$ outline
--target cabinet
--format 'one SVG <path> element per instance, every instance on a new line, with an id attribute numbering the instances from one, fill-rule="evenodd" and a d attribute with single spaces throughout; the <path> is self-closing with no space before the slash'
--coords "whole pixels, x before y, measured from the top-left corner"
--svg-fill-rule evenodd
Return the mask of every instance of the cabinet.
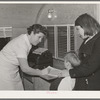
<path id="1" fill-rule="evenodd" d="M 49 90 L 50 84 L 50 82 L 43 79 L 39 77 L 34 77 L 34 89 L 36 90 L 40 90 L 44 91 L 45 90 Z"/>
<path id="2" fill-rule="evenodd" d="M 23 78 L 24 85 L 24 89 L 27 90 L 34 90 L 34 86 L 33 82 L 30 81 L 25 78 Z"/>
<path id="3" fill-rule="evenodd" d="M 28 75 L 23 73 L 22 78 L 23 83 L 25 91 L 26 90 L 30 90 L 39 91 L 40 90 L 41 91 L 45 90 L 49 90 L 50 84 L 50 82 L 39 77 L 36 77 Z"/>

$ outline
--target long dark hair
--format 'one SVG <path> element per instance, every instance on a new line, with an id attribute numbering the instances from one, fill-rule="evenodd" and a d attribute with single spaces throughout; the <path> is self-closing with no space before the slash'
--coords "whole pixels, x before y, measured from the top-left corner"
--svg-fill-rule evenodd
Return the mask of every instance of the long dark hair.
<path id="1" fill-rule="evenodd" d="M 88 35 L 93 36 L 91 35 L 96 34 L 97 31 L 97 34 L 100 30 L 100 24 L 90 15 L 86 13 L 81 15 L 76 19 L 75 24 L 75 26 L 81 26 L 84 30 L 86 35 Z"/>

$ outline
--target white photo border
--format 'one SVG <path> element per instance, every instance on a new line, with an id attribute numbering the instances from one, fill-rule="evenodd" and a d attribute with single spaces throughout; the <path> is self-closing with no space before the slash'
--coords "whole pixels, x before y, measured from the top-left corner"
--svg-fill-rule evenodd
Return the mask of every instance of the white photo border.
<path id="1" fill-rule="evenodd" d="M 96 100 L 100 99 L 100 91 L 76 91 L 78 92 L 74 91 L 66 91 L 68 92 L 63 91 L 57 92 L 59 91 L 0 91 L 0 99 L 3 100 L 37 100 L 35 99 L 40 100 L 63 100 L 61 99 L 66 100 L 79 100 L 77 99 L 82 100 Z M 0 1 L 0 4 L 38 4 L 43 3 L 41 4 L 45 3 L 45 4 L 49 2 L 49 4 L 61 4 L 65 3 L 70 4 L 70 3 L 87 4 L 87 3 L 94 4 L 100 3 L 100 1 L 92 0 L 94 1 L 72 1 L 68 0 L 70 1 Z"/>

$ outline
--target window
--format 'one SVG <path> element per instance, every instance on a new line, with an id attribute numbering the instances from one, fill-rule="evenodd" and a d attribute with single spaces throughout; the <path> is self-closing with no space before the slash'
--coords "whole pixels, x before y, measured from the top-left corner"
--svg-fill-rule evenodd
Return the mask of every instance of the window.
<path id="1" fill-rule="evenodd" d="M 12 27 L 0 27 L 0 38 L 12 37 Z"/>
<path id="2" fill-rule="evenodd" d="M 75 50 L 75 37 L 74 30 L 74 26 L 69 26 L 69 30 L 70 38 L 70 50 L 73 50 L 71 51 Z"/>
<path id="3" fill-rule="evenodd" d="M 69 24 L 65 25 L 44 25 L 46 26 L 49 33 L 47 40 L 47 46 L 48 50 L 52 53 L 54 58 L 63 60 L 64 57 L 66 53 L 67 52 L 71 50 L 75 50 L 76 47 L 75 46 L 76 41 L 75 43 L 74 25 L 72 23 L 71 25 Z"/>
<path id="4" fill-rule="evenodd" d="M 54 39 L 55 41 L 54 37 L 54 33 L 55 35 L 54 30 L 54 26 L 47 26 L 47 29 L 49 33 L 48 32 L 47 45 L 48 49 L 50 50 L 53 55 L 54 57 L 55 55 L 55 43 Z"/>
<path id="5" fill-rule="evenodd" d="M 67 51 L 67 26 L 59 26 L 57 27 L 58 33 L 58 56 L 59 58 L 63 58 Z"/>

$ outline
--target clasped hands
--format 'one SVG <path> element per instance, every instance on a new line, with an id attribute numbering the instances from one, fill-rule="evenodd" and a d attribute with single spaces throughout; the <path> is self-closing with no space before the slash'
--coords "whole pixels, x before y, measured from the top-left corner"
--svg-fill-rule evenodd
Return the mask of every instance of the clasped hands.
<path id="1" fill-rule="evenodd" d="M 69 76 L 69 71 L 67 69 L 63 69 L 63 70 L 58 69 L 48 66 L 48 67 L 42 70 L 40 71 L 42 71 L 42 75 L 39 77 L 41 77 L 48 80 L 55 79 L 59 77 L 65 77 Z"/>

